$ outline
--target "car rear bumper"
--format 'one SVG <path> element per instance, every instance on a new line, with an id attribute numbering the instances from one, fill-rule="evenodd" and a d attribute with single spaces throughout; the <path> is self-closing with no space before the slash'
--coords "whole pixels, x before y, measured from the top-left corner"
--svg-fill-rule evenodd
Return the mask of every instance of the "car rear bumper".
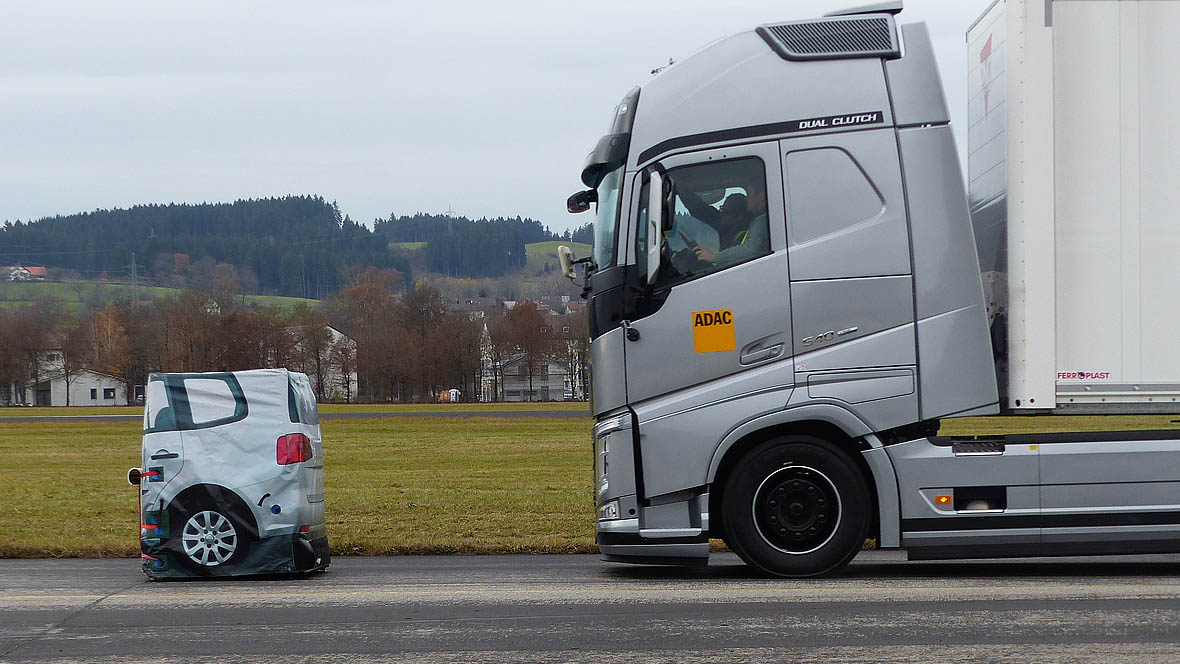
<path id="1" fill-rule="evenodd" d="M 150 578 L 183 578 L 206 577 L 219 578 L 239 576 L 302 573 L 326 569 L 330 563 L 330 548 L 326 535 L 312 539 L 302 532 L 264 538 L 251 543 L 249 551 L 240 563 L 224 568 L 209 568 L 196 570 L 186 567 L 178 557 L 184 554 L 171 550 L 162 539 L 141 539 L 142 569 Z"/>

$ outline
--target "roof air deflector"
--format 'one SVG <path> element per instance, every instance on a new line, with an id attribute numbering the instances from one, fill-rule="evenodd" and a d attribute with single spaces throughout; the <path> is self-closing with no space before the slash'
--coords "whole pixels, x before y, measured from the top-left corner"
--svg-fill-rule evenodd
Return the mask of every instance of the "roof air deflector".
<path id="1" fill-rule="evenodd" d="M 901 56 L 900 47 L 893 16 L 887 13 L 826 17 L 818 19 L 761 25 L 755 31 L 783 59 L 796 61 L 855 58 L 897 58 Z"/>
<path id="2" fill-rule="evenodd" d="M 879 13 L 887 13 L 896 15 L 903 10 L 903 0 L 884 0 L 884 1 L 866 4 L 835 11 L 824 14 L 829 17 Z"/>

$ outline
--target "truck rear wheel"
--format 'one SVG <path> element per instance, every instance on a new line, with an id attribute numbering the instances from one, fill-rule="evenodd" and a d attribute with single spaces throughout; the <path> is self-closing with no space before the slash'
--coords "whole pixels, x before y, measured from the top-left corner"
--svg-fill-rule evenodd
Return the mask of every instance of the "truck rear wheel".
<path id="1" fill-rule="evenodd" d="M 854 557 L 863 544 L 869 522 L 869 492 L 862 473 L 845 454 L 829 442 L 809 436 L 790 436 L 767 441 L 752 450 L 739 461 L 725 482 L 722 507 L 726 543 L 749 565 L 765 575 L 792 577 L 818 576 L 842 567 Z"/>

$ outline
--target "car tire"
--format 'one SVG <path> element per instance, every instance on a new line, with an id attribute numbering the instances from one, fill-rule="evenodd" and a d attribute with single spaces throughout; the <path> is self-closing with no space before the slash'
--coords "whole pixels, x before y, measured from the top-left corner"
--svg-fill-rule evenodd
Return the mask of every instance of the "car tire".
<path id="1" fill-rule="evenodd" d="M 170 558 L 190 573 L 199 576 L 220 576 L 234 571 L 246 557 L 256 538 L 256 531 L 243 516 L 240 508 L 235 508 L 222 501 L 206 500 L 190 506 L 173 505 L 169 507 L 169 517 L 171 530 L 168 545 Z"/>
<path id="2" fill-rule="evenodd" d="M 864 476 L 849 456 L 830 442 L 812 436 L 791 436 L 769 440 L 755 447 L 739 460 L 725 481 L 722 498 L 724 533 L 727 544 L 750 566 L 763 575 L 787 577 L 809 577 L 829 573 L 848 563 L 861 549 L 867 532 L 872 502 Z"/>

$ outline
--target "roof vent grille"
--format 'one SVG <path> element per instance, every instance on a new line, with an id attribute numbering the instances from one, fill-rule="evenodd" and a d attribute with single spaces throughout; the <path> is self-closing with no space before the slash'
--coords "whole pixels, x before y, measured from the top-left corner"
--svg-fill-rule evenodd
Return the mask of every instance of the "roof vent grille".
<path id="1" fill-rule="evenodd" d="M 876 57 L 895 58 L 901 56 L 893 17 L 888 15 L 838 17 L 761 26 L 756 31 L 783 58 L 789 60 L 813 60 Z"/>

